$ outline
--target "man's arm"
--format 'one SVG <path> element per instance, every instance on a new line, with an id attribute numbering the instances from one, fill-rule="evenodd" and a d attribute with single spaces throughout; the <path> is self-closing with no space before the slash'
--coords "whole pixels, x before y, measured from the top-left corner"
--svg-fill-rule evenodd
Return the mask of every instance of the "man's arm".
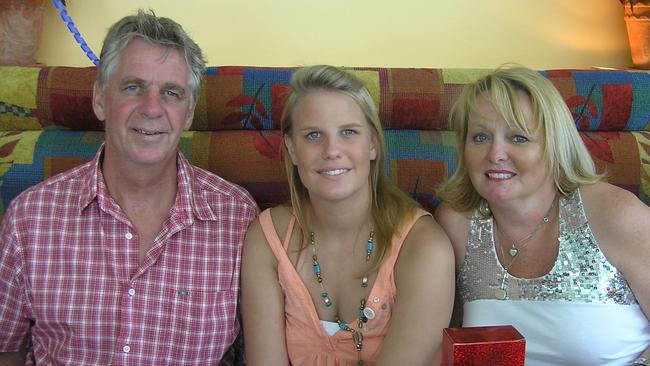
<path id="1" fill-rule="evenodd" d="M 13 207 L 11 207 L 0 223 L 0 295 L 0 330 L 0 366 L 19 365 L 25 365 L 28 352 L 31 347 L 31 339 L 29 338 L 31 322 L 27 320 L 22 312 L 24 287 L 20 277 L 15 274 L 23 268 L 16 249 L 16 242 L 12 219 Z"/>

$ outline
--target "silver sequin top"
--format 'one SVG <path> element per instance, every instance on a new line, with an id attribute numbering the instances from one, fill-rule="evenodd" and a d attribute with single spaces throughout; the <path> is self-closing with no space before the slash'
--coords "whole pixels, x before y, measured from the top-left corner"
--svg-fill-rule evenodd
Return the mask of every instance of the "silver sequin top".
<path id="1" fill-rule="evenodd" d="M 463 303 L 481 299 L 494 299 L 496 290 L 500 288 L 504 274 L 508 300 L 556 301 L 560 300 L 589 303 L 628 305 L 637 303 L 632 291 L 620 272 L 606 259 L 593 235 L 585 214 L 579 190 L 567 198 L 561 197 L 559 213 L 560 230 L 558 258 L 550 272 L 544 276 L 532 279 L 518 278 L 505 273 L 504 269 L 498 260 L 495 250 L 492 219 L 481 220 L 476 212 L 470 221 L 470 234 L 465 259 L 458 277 L 458 286 Z"/>

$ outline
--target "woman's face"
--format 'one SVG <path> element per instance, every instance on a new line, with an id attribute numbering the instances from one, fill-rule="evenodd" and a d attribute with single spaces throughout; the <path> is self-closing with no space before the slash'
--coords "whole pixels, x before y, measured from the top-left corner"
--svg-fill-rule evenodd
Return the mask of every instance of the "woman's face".
<path id="1" fill-rule="evenodd" d="M 488 98 L 481 95 L 478 99 L 476 112 L 470 114 L 467 134 L 464 147 L 465 161 L 470 179 L 477 192 L 492 205 L 497 205 L 519 200 L 524 201 L 539 192 L 544 192 L 548 189 L 554 189 L 554 184 L 544 154 L 545 143 L 543 128 L 538 128 L 535 134 L 528 134 L 515 126 L 509 126 L 501 115 L 497 112 Z M 529 126 L 533 126 L 531 105 L 529 97 L 521 91 L 518 98 Z"/>
<path id="2" fill-rule="evenodd" d="M 298 171 L 302 182 L 309 192 L 311 201 L 320 199 L 334 201 L 354 198 L 360 195 L 366 200 L 369 193 L 370 162 L 376 158 L 376 137 L 363 112 L 353 99 L 343 93 L 331 91 L 315 90 L 305 95 L 297 102 L 291 115 L 292 125 L 290 134 L 285 135 L 285 143 L 291 159 Z"/>

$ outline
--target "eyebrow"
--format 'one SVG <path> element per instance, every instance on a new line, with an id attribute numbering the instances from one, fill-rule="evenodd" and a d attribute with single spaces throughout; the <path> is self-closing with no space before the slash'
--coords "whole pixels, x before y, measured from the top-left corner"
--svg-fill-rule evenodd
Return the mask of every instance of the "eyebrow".
<path id="1" fill-rule="evenodd" d="M 145 85 L 146 85 L 145 81 L 143 79 L 136 77 L 128 77 L 121 80 L 119 85 L 122 87 L 130 84 Z"/>
<path id="2" fill-rule="evenodd" d="M 467 125 L 467 129 L 469 130 L 473 128 L 487 129 L 489 130 L 488 124 L 481 122 L 477 122 L 473 123 L 468 123 Z M 507 126 L 507 131 L 511 132 L 522 131 L 526 132 L 525 131 L 515 124 L 511 124 Z"/>
<path id="3" fill-rule="evenodd" d="M 167 82 L 162 85 L 161 90 L 172 90 L 178 93 L 179 95 L 184 96 L 186 93 L 186 89 L 182 86 L 174 82 Z M 148 84 L 144 79 L 137 77 L 127 77 L 120 82 L 120 87 L 123 87 L 127 85 L 134 84 L 142 86 L 147 86 Z"/>
<path id="4" fill-rule="evenodd" d="M 474 122 L 476 123 L 468 123 L 467 125 L 467 129 L 469 130 L 474 128 L 475 129 L 488 129 L 487 125 L 483 123 L 479 122 Z"/>
<path id="5" fill-rule="evenodd" d="M 365 122 L 366 121 L 362 122 L 352 122 L 344 124 L 340 126 L 337 127 L 341 129 L 354 128 L 363 127 Z M 320 125 L 313 123 L 315 124 L 308 124 L 299 129 L 301 130 L 322 129 Z"/>

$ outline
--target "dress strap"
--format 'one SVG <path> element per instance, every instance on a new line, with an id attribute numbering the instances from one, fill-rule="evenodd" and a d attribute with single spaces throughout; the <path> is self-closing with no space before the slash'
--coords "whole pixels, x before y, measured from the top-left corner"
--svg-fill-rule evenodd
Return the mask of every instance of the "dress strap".
<path id="1" fill-rule="evenodd" d="M 285 251 L 287 251 L 291 239 L 291 235 L 296 221 L 296 217 L 292 214 L 292 215 L 288 224 L 285 236 L 283 243 L 283 247 Z"/>
<path id="2" fill-rule="evenodd" d="M 397 260 L 405 239 L 410 232 L 413 226 L 421 217 L 426 216 L 432 216 L 430 213 L 422 209 L 417 209 L 415 213 L 410 220 L 404 222 L 400 228 L 397 234 L 392 241 L 391 251 L 382 264 L 382 268 L 390 269 L 391 273 Z"/>
<path id="3" fill-rule="evenodd" d="M 296 220 L 294 215 L 292 215 L 288 225 L 284 240 L 281 241 L 273 223 L 271 213 L 271 209 L 265 209 L 259 216 L 259 221 L 267 241 L 277 258 L 286 257 L 286 255 L 281 255 L 281 253 L 285 253 L 288 249 L 293 229 Z"/>

